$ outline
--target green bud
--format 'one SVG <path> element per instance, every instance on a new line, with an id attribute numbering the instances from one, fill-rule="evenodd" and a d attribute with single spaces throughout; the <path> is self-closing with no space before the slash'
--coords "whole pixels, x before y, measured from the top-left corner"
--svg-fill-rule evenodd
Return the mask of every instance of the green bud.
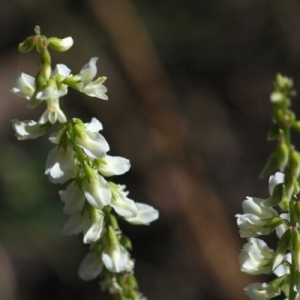
<path id="1" fill-rule="evenodd" d="M 277 74 L 276 80 L 276 84 L 280 89 L 284 90 L 288 90 L 292 88 L 293 86 L 293 80 L 285 76 L 280 75 L 282 74 Z"/>
<path id="2" fill-rule="evenodd" d="M 299 177 L 300 169 L 300 153 L 292 149 L 290 152 L 290 158 L 291 172 L 292 172 L 294 177 L 297 178 Z"/>
<path id="3" fill-rule="evenodd" d="M 276 91 L 274 92 L 270 95 L 270 99 L 272 103 L 279 103 L 284 101 L 285 99 L 285 95 L 280 92 Z"/>
<path id="4" fill-rule="evenodd" d="M 132 244 L 129 238 L 130 237 L 125 236 L 127 235 L 122 235 L 121 239 L 120 240 L 121 245 L 122 245 L 129 250 L 132 250 Z"/>
<path id="5" fill-rule="evenodd" d="M 280 239 L 278 243 L 278 244 L 274 258 L 273 263 L 272 270 L 274 271 L 282 262 L 284 256 L 290 244 L 291 240 L 291 230 L 289 229 L 287 229 Z"/>
<path id="6" fill-rule="evenodd" d="M 300 121 L 297 121 L 293 123 L 293 127 L 299 134 L 300 132 Z"/>
<path id="7" fill-rule="evenodd" d="M 81 81 L 81 77 L 78 75 L 74 75 L 76 76 L 72 76 L 68 77 L 61 82 L 75 89 L 77 89 L 77 84 Z"/>
<path id="8" fill-rule="evenodd" d="M 279 165 L 278 167 L 281 172 L 284 170 L 288 162 L 289 156 L 289 149 L 288 145 L 284 142 L 280 141 L 277 148 L 277 152 L 278 156 L 277 155 Z"/>
<path id="9" fill-rule="evenodd" d="M 35 78 L 35 86 L 38 91 L 43 90 L 46 86 L 47 82 L 43 76 L 42 76 L 41 72 L 38 72 Z"/>
<path id="10" fill-rule="evenodd" d="M 267 140 L 269 141 L 276 140 L 283 135 L 283 133 L 282 129 L 279 128 L 277 124 L 274 124 L 271 128 L 268 133 Z"/>
<path id="11" fill-rule="evenodd" d="M 110 214 L 110 222 L 111 226 L 114 230 L 118 230 L 119 228 L 119 227 L 116 217 L 114 215 Z"/>
<path id="12" fill-rule="evenodd" d="M 292 219 L 296 221 L 294 222 L 300 223 L 300 202 L 298 201 L 294 201 L 294 203 L 293 212 L 290 213 L 293 213 L 293 217 Z"/>
<path id="13" fill-rule="evenodd" d="M 281 108 L 275 107 L 273 110 L 272 115 L 272 119 L 273 117 L 274 122 L 280 123 L 284 119 L 284 115 L 285 111 Z"/>
<path id="14" fill-rule="evenodd" d="M 300 236 L 299 232 L 295 229 L 292 233 L 292 255 L 294 260 L 295 266 L 298 271 L 300 271 Z"/>
<path id="15" fill-rule="evenodd" d="M 282 276 L 277 278 L 271 281 L 268 285 L 266 291 L 267 291 L 268 299 L 271 295 L 272 297 L 272 298 L 276 296 L 280 295 L 281 291 L 281 286 L 285 284 L 286 280 L 289 275 L 284 275 Z"/>
<path id="16" fill-rule="evenodd" d="M 132 288 L 134 289 L 138 288 L 138 284 L 136 278 L 132 275 L 128 276 L 126 278 L 126 284 Z"/>
<path id="17" fill-rule="evenodd" d="M 35 44 L 35 38 L 32 36 L 30 36 L 21 43 L 20 43 L 18 48 L 21 53 L 27 53 L 29 52 L 34 48 Z"/>
<path id="18" fill-rule="evenodd" d="M 116 234 L 114 228 L 113 230 L 112 226 L 109 226 L 108 233 L 108 237 L 110 244 L 118 244 L 119 242 Z"/>
<path id="19" fill-rule="evenodd" d="M 294 190 L 294 177 L 290 169 L 290 167 L 286 172 L 284 180 L 286 196 L 289 201 L 292 198 Z"/>
<path id="20" fill-rule="evenodd" d="M 272 207 L 278 205 L 283 200 L 285 196 L 285 191 L 284 186 L 283 184 L 279 184 L 275 186 L 273 190 L 272 196 L 268 198 L 264 201 L 263 201 L 262 205 L 266 207 Z"/>
<path id="21" fill-rule="evenodd" d="M 269 176 L 273 174 L 278 170 L 279 166 L 278 154 L 277 152 L 273 152 L 269 157 L 264 167 L 259 176 L 262 179 Z"/>
<path id="22" fill-rule="evenodd" d="M 63 38 L 65 39 L 61 39 L 54 37 L 52 37 L 48 39 L 48 43 L 49 47 L 50 47 L 54 50 L 61 52 L 67 51 L 68 50 L 72 47 L 73 43 L 73 39 L 71 37 Z"/>
<path id="23" fill-rule="evenodd" d="M 88 182 L 90 182 L 91 179 L 96 177 L 95 172 L 91 167 L 85 164 L 84 169 Z"/>
<path id="24" fill-rule="evenodd" d="M 80 125 L 76 124 L 74 125 L 73 126 L 74 133 L 75 135 L 75 139 L 76 137 L 81 138 L 84 133 L 84 127 L 83 129 Z"/>

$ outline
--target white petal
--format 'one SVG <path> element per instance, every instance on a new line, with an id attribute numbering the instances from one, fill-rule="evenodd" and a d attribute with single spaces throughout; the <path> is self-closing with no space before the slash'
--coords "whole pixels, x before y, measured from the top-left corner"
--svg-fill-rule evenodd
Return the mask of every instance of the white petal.
<path id="1" fill-rule="evenodd" d="M 86 281 L 94 279 L 101 273 L 103 268 L 103 264 L 101 258 L 101 256 L 91 252 L 86 255 L 86 256 L 81 263 L 79 269 L 78 274 L 80 278 Z"/>
<path id="2" fill-rule="evenodd" d="M 66 214 L 71 215 L 78 212 L 82 211 L 85 202 L 85 198 L 84 193 L 78 186 L 75 182 L 76 181 L 72 181 L 67 187 L 66 190 L 59 191 L 59 194 L 61 199 L 65 204 L 65 206 L 63 210 Z"/>
<path id="3" fill-rule="evenodd" d="M 106 176 L 121 175 L 127 172 L 130 168 L 130 163 L 128 159 L 122 157 L 105 155 L 102 159 L 103 161 L 104 162 L 99 165 L 99 171 L 102 175 Z"/>
<path id="4" fill-rule="evenodd" d="M 105 250 L 102 254 L 102 260 L 105 266 L 108 270 L 112 272 L 119 273 L 125 270 L 128 263 L 129 256 L 127 251 L 122 245 L 118 244 L 113 244 Z"/>
<path id="5" fill-rule="evenodd" d="M 139 203 L 137 202 L 135 203 L 138 209 L 138 213 L 137 216 L 129 218 L 125 218 L 126 220 L 127 221 L 133 224 L 140 225 L 148 225 L 152 222 L 159 218 L 159 212 L 151 206 L 143 203 Z"/>
<path id="6" fill-rule="evenodd" d="M 100 210 L 99 212 L 95 212 L 91 218 L 91 226 L 84 231 L 84 235 L 83 242 L 86 244 L 97 241 L 101 236 L 103 228 L 103 225 L 104 217 Z"/>
<path id="7" fill-rule="evenodd" d="M 20 121 L 16 119 L 12 120 L 11 119 L 13 129 L 16 131 L 16 136 L 18 140 L 22 140 L 33 139 L 37 138 L 42 135 L 46 133 L 46 128 L 41 126 L 40 124 L 35 122 L 36 121 L 30 120 Z"/>
<path id="8" fill-rule="evenodd" d="M 74 153 L 72 147 L 67 147 L 66 151 L 61 147 L 55 147 L 49 152 L 46 163 L 46 167 L 45 174 L 49 176 L 49 180 L 54 183 L 63 183 L 70 179 L 75 177 L 76 173 L 75 165 L 73 155 Z"/>
<path id="9" fill-rule="evenodd" d="M 65 78 L 69 76 L 71 72 L 71 71 L 66 65 L 62 64 L 57 64 L 55 70 L 53 71 L 53 75 L 59 74 L 60 75 L 64 77 Z"/>
<path id="10" fill-rule="evenodd" d="M 17 95 L 25 98 L 28 100 L 31 98 L 34 92 L 35 88 L 35 79 L 29 75 L 22 73 L 18 71 L 12 78 L 12 86 L 11 92 L 17 94 Z"/>
<path id="11" fill-rule="evenodd" d="M 284 182 L 284 179 L 285 175 L 283 173 L 279 172 L 278 172 L 274 175 L 270 176 L 269 181 L 269 191 L 271 196 L 273 192 L 275 186 Z"/>
<path id="12" fill-rule="evenodd" d="M 87 130 L 93 132 L 97 132 L 103 129 L 103 127 L 100 121 L 97 119 L 93 117 L 94 118 L 92 118 L 90 123 L 86 123 L 84 124 L 86 129 Z"/>
<path id="13" fill-rule="evenodd" d="M 111 204 L 111 191 L 109 185 L 105 179 L 101 176 L 97 174 L 95 178 L 91 178 L 90 182 L 85 181 L 83 185 L 84 193 L 87 200 L 93 207 L 100 209 L 107 205 Z"/>
<path id="14" fill-rule="evenodd" d="M 75 141 L 76 141 L 77 145 L 81 147 L 90 158 L 94 159 L 104 157 L 105 153 L 109 151 L 109 146 L 107 142 L 103 136 L 97 132 L 85 131 L 86 132 L 82 134 L 81 138 L 76 137 Z"/>
<path id="15" fill-rule="evenodd" d="M 90 59 L 89 63 L 88 63 L 85 65 L 83 67 L 80 72 L 81 79 L 83 83 L 83 86 L 85 86 L 93 80 L 97 73 L 97 68 L 96 63 L 98 59 L 97 57 L 94 57 Z"/>
<path id="16" fill-rule="evenodd" d="M 68 236 L 75 235 L 76 235 L 80 233 L 85 229 L 87 220 L 87 215 L 81 216 L 81 214 L 80 212 L 73 215 L 69 218 L 65 224 L 62 233 Z"/>

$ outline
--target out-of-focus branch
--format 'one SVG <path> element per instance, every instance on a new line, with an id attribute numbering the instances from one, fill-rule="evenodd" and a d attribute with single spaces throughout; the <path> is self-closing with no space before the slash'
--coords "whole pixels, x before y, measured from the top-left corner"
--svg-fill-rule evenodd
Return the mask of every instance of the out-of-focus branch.
<path id="1" fill-rule="evenodd" d="M 190 150 L 190 141 L 188 137 L 188 130 L 184 117 L 180 112 L 177 99 L 169 84 L 168 79 L 160 63 L 150 38 L 144 25 L 130 1 L 124 0 L 120 1 L 114 0 L 89 0 L 93 10 L 109 33 L 121 62 L 142 102 L 140 106 L 144 117 L 148 122 L 151 135 L 159 159 L 162 163 L 158 169 L 166 167 L 165 161 L 174 165 L 171 169 L 166 168 L 165 180 L 161 186 L 162 190 L 166 184 L 172 185 L 178 198 L 178 209 L 185 217 L 187 224 L 187 230 L 192 233 L 193 238 L 197 243 L 202 262 L 206 261 L 219 284 L 226 298 L 239 300 L 244 298 L 243 287 L 248 283 L 248 279 L 240 273 L 237 262 L 238 248 L 237 240 L 231 227 L 222 202 L 215 192 L 208 180 L 201 166 L 195 162 L 200 160 Z"/>

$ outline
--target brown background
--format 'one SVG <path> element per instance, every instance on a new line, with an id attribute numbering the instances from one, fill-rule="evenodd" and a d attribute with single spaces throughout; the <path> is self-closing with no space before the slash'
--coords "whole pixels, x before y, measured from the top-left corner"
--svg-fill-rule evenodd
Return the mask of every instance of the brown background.
<path id="1" fill-rule="evenodd" d="M 108 299 L 106 294 L 100 294 L 97 282 L 84 283 L 76 277 L 78 267 L 87 250 L 80 237 L 65 237 L 60 233 L 66 219 L 57 192 L 61 187 L 51 184 L 43 174 L 46 157 L 52 146 L 45 137 L 32 141 L 19 142 L 14 138 L 10 123 L 11 119 L 38 119 L 44 107 L 33 110 L 26 109 L 26 100 L 9 93 L 11 76 L 18 70 L 35 76 L 38 66 L 36 53 L 20 54 L 17 50 L 18 43 L 33 33 L 34 25 L 40 25 L 44 35 L 63 37 L 71 35 L 76 43 L 68 53 L 53 53 L 53 63 L 66 63 L 76 73 L 93 56 L 99 57 L 98 66 L 99 76 L 108 76 L 109 101 L 103 101 L 70 91 L 64 101 L 70 117 L 80 117 L 86 122 L 94 116 L 100 119 L 104 127 L 103 134 L 111 146 L 111 154 L 129 158 L 133 166 L 128 174 L 115 179 L 119 183 L 126 184 L 133 200 L 149 203 L 160 210 L 160 219 L 148 227 L 138 227 L 122 223 L 124 230 L 133 240 L 136 271 L 142 291 L 152 300 L 179 300 L 246 299 L 242 288 L 251 282 L 265 280 L 244 275 L 240 272 L 237 257 L 243 242 L 239 237 L 234 214 L 242 212 L 241 203 L 246 196 L 268 197 L 267 180 L 259 181 L 258 175 L 268 155 L 275 145 L 266 142 L 265 136 L 271 123 L 269 97 L 276 72 L 294 77 L 297 88 L 300 84 L 300 5 L 298 1 L 232 0 L 223 1 L 211 0 L 138 0 L 92 0 L 88 1 L 64 0 L 0 0 L 0 139 L 0 300 L 85 300 Z"/>

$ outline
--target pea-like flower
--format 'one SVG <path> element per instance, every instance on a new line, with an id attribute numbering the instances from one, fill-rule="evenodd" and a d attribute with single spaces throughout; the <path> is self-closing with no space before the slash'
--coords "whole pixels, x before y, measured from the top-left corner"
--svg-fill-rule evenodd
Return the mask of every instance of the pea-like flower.
<path id="1" fill-rule="evenodd" d="M 86 281 L 94 279 L 100 275 L 102 271 L 103 267 L 102 259 L 101 255 L 93 251 L 94 252 L 89 252 L 85 257 L 81 263 L 79 268 L 78 275 L 80 278 Z"/>
<path id="2" fill-rule="evenodd" d="M 108 270 L 112 272 L 119 273 L 125 270 L 128 263 L 129 257 L 129 255 L 127 251 L 123 246 L 118 243 L 113 243 L 105 249 L 102 254 L 102 260 L 105 266 Z"/>
<path id="3" fill-rule="evenodd" d="M 66 190 L 63 190 L 59 191 L 59 194 L 61 199 L 64 203 L 65 205 L 63 210 L 67 215 L 71 215 L 76 213 L 82 211 L 85 201 L 85 196 L 83 190 L 79 188 L 79 186 L 74 182 L 76 181 L 72 181 L 67 187 Z"/>
<path id="4" fill-rule="evenodd" d="M 127 172 L 130 168 L 130 163 L 128 159 L 122 157 L 116 156 L 105 155 L 104 157 L 97 160 L 96 163 L 97 168 L 102 175 L 107 177 L 115 175 L 121 175 Z"/>
<path id="5" fill-rule="evenodd" d="M 258 235 L 265 235 L 271 232 L 272 228 L 265 227 L 266 223 L 278 215 L 277 211 L 272 208 L 268 207 L 263 207 L 262 205 L 263 199 L 251 197 L 247 197 L 247 199 L 243 201 L 242 206 L 245 214 L 241 215 L 242 214 L 236 214 L 237 220 L 237 224 L 240 229 L 240 233 L 241 237 L 245 237 L 246 238 L 250 237 L 254 237 Z"/>
<path id="6" fill-rule="evenodd" d="M 12 78 L 12 87 L 9 91 L 13 93 L 28 100 L 33 96 L 35 89 L 35 78 L 27 74 L 18 71 Z"/>
<path id="7" fill-rule="evenodd" d="M 284 183 L 284 179 L 285 175 L 284 174 L 280 172 L 276 172 L 275 175 L 270 176 L 269 179 L 269 191 L 271 196 L 273 193 L 273 191 L 276 185 L 283 183 Z"/>
<path id="8" fill-rule="evenodd" d="M 129 222 L 130 223 L 137 225 L 151 225 L 149 224 L 159 218 L 159 212 L 151 206 L 147 204 L 143 203 L 135 202 L 135 204 L 138 210 L 137 215 L 132 217 L 125 217 L 125 220 Z"/>
<path id="9" fill-rule="evenodd" d="M 63 233 L 68 236 L 75 235 L 79 234 L 79 233 L 83 232 L 83 242 L 87 244 L 94 242 L 100 239 L 103 230 L 103 226 L 104 218 L 102 211 L 93 209 L 82 213 L 81 212 L 73 214 L 67 221 L 63 229 Z"/>
<path id="10" fill-rule="evenodd" d="M 61 123 L 66 123 L 67 119 L 63 111 L 61 110 L 59 102 L 59 98 L 65 95 L 65 91 L 61 90 L 57 90 L 51 87 L 47 87 L 46 89 L 42 91 L 37 93 L 36 98 L 40 100 L 46 100 L 47 104 L 47 108 L 40 118 L 39 123 L 43 124 L 49 121 L 49 122 L 53 124 L 57 121 Z"/>
<path id="11" fill-rule="evenodd" d="M 51 150 L 48 155 L 46 163 L 46 167 L 45 174 L 48 175 L 50 181 L 54 183 L 63 183 L 70 179 L 75 177 L 76 173 L 76 167 L 74 161 L 74 152 L 71 146 L 69 146 L 65 149 L 62 147 L 56 147 Z"/>
<path id="12" fill-rule="evenodd" d="M 46 127 L 32 120 L 18 121 L 20 120 L 15 119 L 11 120 L 13 129 L 14 129 L 16 133 L 15 136 L 16 136 L 18 140 L 22 140 L 35 139 L 45 134 L 46 132 Z"/>
<path id="13" fill-rule="evenodd" d="M 84 181 L 82 186 L 86 200 L 94 207 L 100 209 L 101 209 L 105 206 L 110 204 L 111 202 L 111 196 L 112 198 L 111 191 L 109 185 L 105 179 L 97 173 L 95 171 L 94 174 L 88 181 L 87 179 Z"/>
<path id="14" fill-rule="evenodd" d="M 109 146 L 106 140 L 105 139 L 98 131 L 102 129 L 102 126 L 100 122 L 95 118 L 93 118 L 91 122 L 91 123 L 84 124 L 85 128 L 85 129 L 81 131 L 80 136 L 81 137 L 76 137 L 75 141 L 76 141 L 77 145 L 81 147 L 88 156 L 93 159 L 100 158 L 104 156 L 109 150 Z"/>
<path id="15" fill-rule="evenodd" d="M 241 265 L 241 271 L 252 275 L 267 274 L 272 270 L 272 264 L 275 253 L 274 250 L 270 249 L 264 241 L 260 239 L 256 238 L 249 238 L 247 243 L 243 246 L 242 251 L 239 256 L 239 261 Z"/>
<path id="16" fill-rule="evenodd" d="M 268 287 L 269 286 L 265 283 L 252 283 L 245 288 L 245 293 L 250 299 L 255 300 L 263 300 L 270 299 L 279 295 L 280 293 L 280 289 L 277 290 L 270 293 L 267 289 Z"/>
<path id="17" fill-rule="evenodd" d="M 124 185 L 117 185 L 113 183 L 110 183 L 110 185 L 112 193 L 112 199 L 111 204 L 110 204 L 119 215 L 125 217 L 133 217 L 137 215 L 138 214 L 138 210 L 134 201 L 128 198 L 127 199 L 128 192 L 124 191 L 125 187 Z"/>

